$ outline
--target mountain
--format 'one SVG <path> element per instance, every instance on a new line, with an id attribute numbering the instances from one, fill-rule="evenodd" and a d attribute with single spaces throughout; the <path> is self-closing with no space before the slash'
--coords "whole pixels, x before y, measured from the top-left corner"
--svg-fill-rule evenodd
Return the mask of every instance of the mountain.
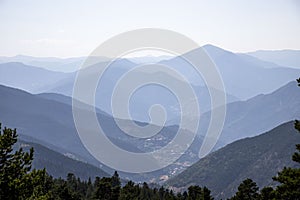
<path id="1" fill-rule="evenodd" d="M 235 102 L 228 104 L 226 114 L 225 121 L 220 139 L 223 143 L 227 144 L 236 140 L 257 135 L 283 123 L 300 117 L 300 92 L 298 87 L 296 81 L 293 81 L 271 93 L 263 95 L 259 95 L 248 100 Z M 200 135 L 204 135 L 210 120 L 210 111 L 201 116 L 200 127 Z M 216 118 L 218 121 L 218 114 Z"/>
<path id="2" fill-rule="evenodd" d="M 35 143 L 19 140 L 15 147 L 16 148 L 22 147 L 25 151 L 29 151 L 32 146 L 34 149 L 34 159 L 32 164 L 34 169 L 42 169 L 46 168 L 47 172 L 52 176 L 56 178 L 60 177 L 65 178 L 68 173 L 73 173 L 78 177 L 84 180 L 88 180 L 89 177 L 93 179 L 97 176 L 99 177 L 110 176 L 110 175 L 99 168 L 96 167 L 87 163 L 72 159 L 70 154 L 66 154 L 64 155 L 54 151 L 42 145 Z"/>
<path id="3" fill-rule="evenodd" d="M 294 122 L 288 122 L 277 127 L 265 133 L 255 137 L 243 139 L 232 143 L 214 152 L 203 158 L 180 174 L 169 180 L 166 184 L 174 187 L 183 189 L 190 185 L 195 184 L 202 186 L 207 186 L 212 192 L 214 196 L 218 199 L 222 198 L 225 199 L 233 195 L 237 190 L 238 185 L 246 178 L 251 178 L 257 183 L 259 187 L 267 186 L 271 186 L 276 183 L 272 181 L 272 177 L 285 166 L 296 167 L 294 166 L 300 167 L 297 163 L 293 162 L 291 158 L 296 149 L 295 144 L 300 143 L 300 135 L 294 128 Z"/>
<path id="4" fill-rule="evenodd" d="M 42 88 L 55 84 L 60 81 L 69 77 L 75 76 L 74 74 L 49 71 L 41 68 L 27 65 L 17 62 L 13 62 L 7 63 L 0 64 L 0 84 L 21 89 L 33 93 L 38 93 L 45 90 L 42 90 Z"/>
<path id="5" fill-rule="evenodd" d="M 271 92 L 293 80 L 294 80 L 300 75 L 300 70 L 284 67 L 271 63 L 267 63 L 264 61 L 259 62 L 258 58 L 254 63 L 253 59 L 233 53 L 212 45 L 205 45 L 203 48 L 211 58 L 215 64 L 224 82 L 225 92 L 234 96 L 242 100 L 246 100 L 259 94 L 263 94 Z M 204 85 L 204 80 L 193 68 L 189 63 L 179 56 L 159 63 L 171 66 L 185 76 L 195 85 Z M 199 58 L 199 55 L 203 55 L 202 48 L 198 48 L 186 53 L 184 56 L 193 59 Z"/>
<path id="6" fill-rule="evenodd" d="M 246 60 L 244 56 L 242 56 L 222 49 L 211 45 L 207 45 L 202 47 L 207 51 L 208 55 L 212 58 L 216 65 L 223 79 L 225 87 L 226 92 L 235 96 L 240 99 L 245 100 L 260 94 L 266 94 L 271 92 L 283 86 L 292 80 L 294 80 L 298 77 L 300 73 L 300 69 L 295 69 L 279 66 L 275 64 L 269 63 L 263 62 L 265 61 L 260 62 L 257 60 L 254 62 L 248 58 Z"/>
<path id="7" fill-rule="evenodd" d="M 260 51 L 251 52 L 247 53 L 248 55 L 253 56 L 262 60 L 263 60 L 275 63 L 279 65 L 285 66 L 287 67 L 300 68 L 300 50 L 258 50 Z"/>

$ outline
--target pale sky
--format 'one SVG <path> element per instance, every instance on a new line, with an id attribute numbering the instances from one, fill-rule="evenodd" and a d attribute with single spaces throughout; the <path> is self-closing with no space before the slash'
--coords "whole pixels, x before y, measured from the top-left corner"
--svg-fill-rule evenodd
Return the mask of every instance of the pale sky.
<path id="1" fill-rule="evenodd" d="M 212 44 L 234 52 L 245 52 L 263 49 L 267 50 L 284 49 L 300 49 L 300 0 L 211 0 L 150 0 L 146 1 L 140 0 L 111 0 L 107 1 L 97 0 L 92 1 L 68 0 L 0 0 L 0 56 L 13 56 L 19 54 L 35 56 L 69 57 L 80 56 L 86 56 L 105 40 L 122 32 L 140 28 L 161 28 L 173 30 L 183 34 L 196 41 L 199 45 Z"/>

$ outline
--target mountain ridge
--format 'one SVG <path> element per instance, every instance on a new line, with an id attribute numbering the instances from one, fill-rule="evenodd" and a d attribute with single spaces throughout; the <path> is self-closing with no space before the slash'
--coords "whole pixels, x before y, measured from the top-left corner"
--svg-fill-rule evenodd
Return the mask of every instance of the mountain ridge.
<path id="1" fill-rule="evenodd" d="M 202 186 L 206 186 L 212 190 L 213 194 L 216 198 L 227 198 L 232 196 L 237 190 L 238 185 L 246 178 L 251 178 L 257 183 L 259 187 L 270 186 L 274 186 L 276 183 L 272 181 L 272 177 L 285 166 L 295 167 L 300 165 L 290 159 L 296 148 L 295 144 L 300 143 L 300 135 L 294 128 L 294 122 L 288 122 L 276 127 L 269 131 L 257 136 L 246 138 L 233 142 L 201 159 L 196 163 L 178 175 L 170 179 L 166 184 L 178 188 L 182 187 L 186 189 L 189 185 L 196 184 Z"/>

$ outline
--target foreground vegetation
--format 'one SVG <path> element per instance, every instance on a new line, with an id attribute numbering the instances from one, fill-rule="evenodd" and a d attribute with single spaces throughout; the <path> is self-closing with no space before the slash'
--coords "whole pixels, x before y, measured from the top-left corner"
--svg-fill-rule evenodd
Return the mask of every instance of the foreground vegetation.
<path id="1" fill-rule="evenodd" d="M 177 200 L 175 199 L 190 200 L 208 200 L 213 199 L 208 188 L 196 186 L 190 186 L 185 192 L 176 194 L 172 191 L 163 187 L 157 188 L 150 188 L 147 183 L 140 184 L 136 184 L 131 181 L 127 182 L 122 188 L 120 178 L 116 171 L 112 177 L 97 178 L 94 180 L 82 181 L 73 174 L 68 174 L 66 179 L 55 179 L 46 173 L 46 169 L 40 170 L 31 169 L 34 151 L 32 147 L 29 152 L 24 152 L 22 148 L 15 150 L 14 145 L 17 141 L 17 133 L 15 129 L 14 130 L 7 128 L 2 129 L 0 124 L 0 199 L 8 200 L 39 199 L 62 199 L 66 200 L 85 199 L 125 200 L 138 199 Z M 240 185 L 236 194 L 230 200 L 267 200 L 271 199 L 294 200 L 300 199 L 300 168 L 288 168 L 286 167 L 276 175 L 273 179 L 279 183 L 276 188 L 266 187 L 260 190 L 255 183 L 250 179 L 244 180 Z M 295 152 L 292 158 L 295 162 L 300 163 L 300 144 L 296 145 L 297 152 Z M 300 121 L 295 121 L 295 127 L 300 133 Z M 298 84 L 300 87 L 300 79 L 298 79 Z"/>

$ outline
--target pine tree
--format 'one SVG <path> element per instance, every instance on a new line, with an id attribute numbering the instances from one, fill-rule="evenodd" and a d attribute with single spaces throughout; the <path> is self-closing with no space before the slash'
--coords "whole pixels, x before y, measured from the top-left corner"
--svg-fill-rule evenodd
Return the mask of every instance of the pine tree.
<path id="1" fill-rule="evenodd" d="M 115 171 L 113 176 L 111 178 L 112 194 L 112 199 L 118 199 L 120 195 L 121 183 L 119 176 L 117 172 L 118 171 Z"/>
<path id="2" fill-rule="evenodd" d="M 188 189 L 188 200 L 213 200 L 213 198 L 210 193 L 212 192 L 206 187 L 203 188 L 203 189 L 199 186 L 190 186 Z"/>
<path id="3" fill-rule="evenodd" d="M 130 181 L 121 189 L 121 191 L 120 198 L 118 199 L 123 200 L 128 200 L 137 199 L 139 195 L 140 191 L 139 186 L 135 185 L 134 182 Z"/>
<path id="4" fill-rule="evenodd" d="M 30 173 L 33 157 L 33 153 L 34 151 L 32 147 L 29 152 L 24 152 L 22 148 L 15 150 L 13 148 L 17 141 L 17 134 L 16 129 L 13 130 L 5 127 L 2 131 L 1 124 L 0 125 L 0 199 L 29 199 L 32 195 L 36 195 L 41 196 L 47 192 L 48 176 L 45 170 L 34 170 Z"/>
<path id="5" fill-rule="evenodd" d="M 275 199 L 275 195 L 274 190 L 272 187 L 264 187 L 261 191 L 259 196 L 259 200 L 270 200 Z"/>
<path id="6" fill-rule="evenodd" d="M 206 187 L 204 187 L 203 190 L 203 200 L 213 200 L 214 199 L 211 195 L 211 191 Z"/>
<path id="7" fill-rule="evenodd" d="M 254 181 L 250 179 L 246 179 L 238 186 L 238 190 L 236 194 L 230 199 L 233 200 L 257 200 L 259 196 L 258 191 L 259 189 Z"/>

